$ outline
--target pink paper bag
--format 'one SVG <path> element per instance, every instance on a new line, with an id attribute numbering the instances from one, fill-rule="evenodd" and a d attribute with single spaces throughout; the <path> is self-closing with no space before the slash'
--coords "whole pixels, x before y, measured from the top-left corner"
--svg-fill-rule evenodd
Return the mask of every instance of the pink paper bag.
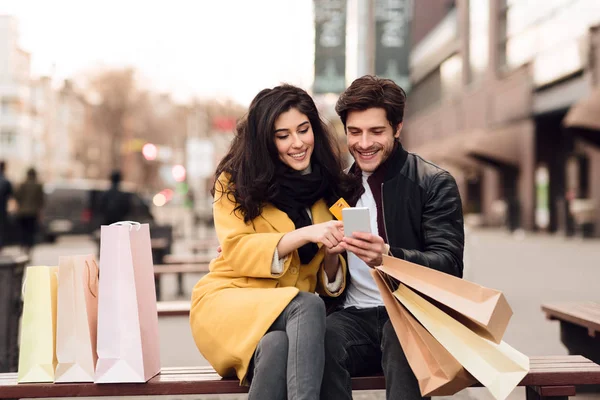
<path id="1" fill-rule="evenodd" d="M 120 222 L 112 225 L 101 227 L 99 296 L 98 301 L 98 337 L 97 346 L 98 358 L 95 377 L 95 383 L 146 382 L 160 372 L 158 321 L 149 225 L 127 222 Z"/>
<path id="2" fill-rule="evenodd" d="M 93 382 L 97 358 L 96 347 L 97 332 L 98 282 L 98 267 L 94 256 L 90 255 L 59 257 L 57 301 L 57 328 L 56 351 L 58 363 L 55 375 L 55 382 Z"/>

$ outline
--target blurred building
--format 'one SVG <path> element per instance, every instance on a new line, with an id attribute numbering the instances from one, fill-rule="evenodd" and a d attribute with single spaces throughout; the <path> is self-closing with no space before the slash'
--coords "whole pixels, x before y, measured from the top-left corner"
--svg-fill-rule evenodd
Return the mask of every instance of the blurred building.
<path id="1" fill-rule="evenodd" d="M 412 88 L 410 92 L 403 140 L 408 149 L 447 168 L 457 178 L 466 212 L 480 215 L 487 224 L 503 223 L 506 216 L 512 228 L 571 231 L 577 198 L 597 207 L 595 215 L 596 234 L 600 236 L 600 134 L 583 136 L 575 129 L 568 129 L 562 124 L 566 113 L 600 89 L 600 27 L 600 10 L 597 0 L 459 0 L 445 3 L 446 9 L 440 9 L 442 1 L 415 1 L 410 69 Z"/>
<path id="2" fill-rule="evenodd" d="M 30 75 L 30 55 L 19 47 L 19 34 L 17 20 L 13 17 L 0 15 L 0 159 L 6 160 L 8 164 L 8 176 L 13 179 L 23 179 L 24 168 L 30 165 L 34 155 L 34 142 L 30 128 L 31 122 L 29 117 Z"/>
<path id="3" fill-rule="evenodd" d="M 83 95 L 77 92 L 70 81 L 66 80 L 56 95 L 54 122 L 54 128 L 52 134 L 47 137 L 49 153 L 49 165 L 53 171 L 49 179 L 54 180 L 58 179 L 89 178 L 86 164 L 87 160 L 86 154 L 88 141 L 86 137 L 87 119 L 87 113 L 88 105 Z M 87 135 L 93 136 L 88 130 Z"/>

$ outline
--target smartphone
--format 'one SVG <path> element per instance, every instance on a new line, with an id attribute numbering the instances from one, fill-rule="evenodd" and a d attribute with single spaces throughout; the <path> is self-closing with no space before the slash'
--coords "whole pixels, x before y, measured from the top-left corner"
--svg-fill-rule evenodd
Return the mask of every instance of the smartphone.
<path id="1" fill-rule="evenodd" d="M 344 228 L 344 235 L 349 238 L 355 232 L 360 232 L 371 233 L 370 212 L 367 207 L 351 207 L 342 209 Z"/>

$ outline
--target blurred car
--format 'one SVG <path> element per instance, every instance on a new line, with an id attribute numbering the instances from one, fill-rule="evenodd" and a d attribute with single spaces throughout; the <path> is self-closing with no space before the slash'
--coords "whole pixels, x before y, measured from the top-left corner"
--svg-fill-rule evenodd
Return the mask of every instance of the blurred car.
<path id="1" fill-rule="evenodd" d="M 46 196 L 40 231 L 45 240 L 53 242 L 58 236 L 70 234 L 90 234 L 99 229 L 102 222 L 102 217 L 99 211 L 100 200 L 104 192 L 109 189 L 110 183 L 106 181 L 98 181 L 80 180 L 43 185 Z M 131 212 L 127 219 L 144 223 L 150 223 L 154 222 L 148 203 L 131 185 L 123 184 L 121 190 L 130 194 L 131 204 Z"/>

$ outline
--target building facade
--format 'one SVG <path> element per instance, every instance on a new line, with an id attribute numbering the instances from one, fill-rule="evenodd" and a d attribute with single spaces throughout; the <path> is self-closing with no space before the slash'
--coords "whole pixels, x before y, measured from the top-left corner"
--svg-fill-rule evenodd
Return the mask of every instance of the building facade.
<path id="1" fill-rule="evenodd" d="M 30 55 L 19 47 L 19 38 L 18 25 L 16 19 L 10 16 L 0 16 L 0 158 L 6 161 L 8 165 L 7 175 L 13 179 L 23 179 L 24 168 L 30 164 L 33 158 L 33 148 L 34 142 L 31 136 L 29 110 L 30 84 Z"/>
<path id="2" fill-rule="evenodd" d="M 411 79 L 413 86 L 409 97 L 406 122 L 403 138 L 408 148 L 448 169 L 456 177 L 462 195 L 465 212 L 481 216 L 485 224 L 492 225 L 507 222 L 513 228 L 572 231 L 574 199 L 600 206 L 600 147 L 562 125 L 569 108 L 588 98 L 600 84 L 600 51 L 597 26 L 600 22 L 600 9 L 594 0 L 560 0 L 543 2 L 531 0 L 458 0 L 447 12 L 441 21 L 413 45 L 411 56 Z M 600 212 L 595 213 L 596 235 L 600 235 Z"/>

